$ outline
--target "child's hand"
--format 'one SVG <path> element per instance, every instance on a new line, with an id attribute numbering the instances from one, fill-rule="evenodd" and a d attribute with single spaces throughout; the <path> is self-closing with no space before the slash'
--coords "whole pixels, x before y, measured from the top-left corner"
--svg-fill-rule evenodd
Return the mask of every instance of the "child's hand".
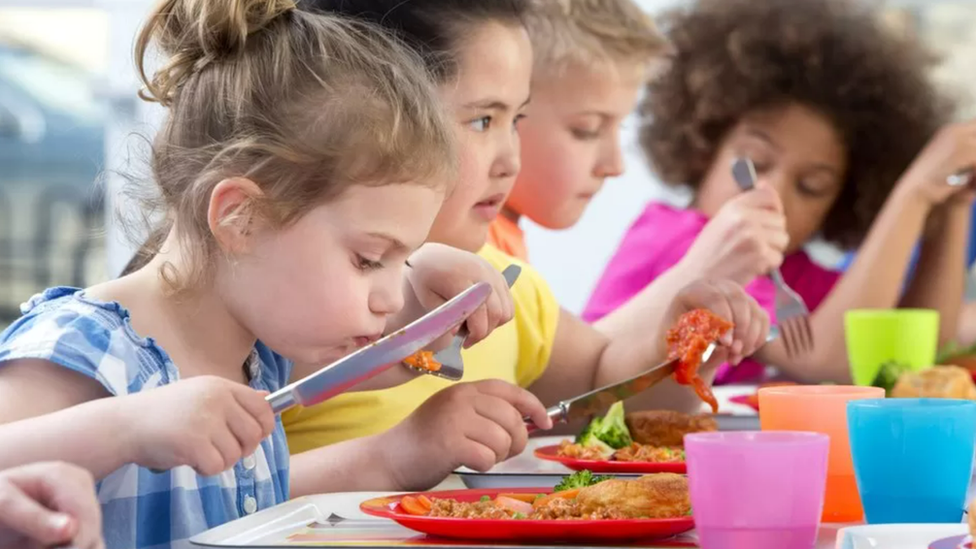
<path id="1" fill-rule="evenodd" d="M 679 264 L 679 268 L 691 275 L 692 279 L 727 279 L 744 286 L 775 268 L 781 265 L 789 240 L 782 205 L 778 195 L 773 189 L 763 187 L 742 193 L 725 204 L 707 224 Z"/>
<path id="2" fill-rule="evenodd" d="M 976 184 L 976 173 L 972 173 L 972 182 L 969 186 L 954 187 L 947 184 L 947 179 L 954 174 L 976 170 L 976 120 L 948 125 L 942 128 L 916 158 L 900 181 L 899 186 L 914 190 L 931 206 L 936 206 L 956 197 L 963 199 L 967 204 L 976 196 L 973 191 Z"/>
<path id="3" fill-rule="evenodd" d="M 101 508 L 95 496 L 94 479 L 87 470 L 67 463 L 50 462 L 27 465 L 0 472 L 0 549 L 26 549 L 70 545 L 79 549 L 103 549 Z"/>
<path id="4" fill-rule="evenodd" d="M 253 453 L 261 441 L 270 435 L 275 426 L 275 415 L 265 398 L 266 393 L 257 391 L 241 383 L 213 376 L 191 377 L 170 385 L 125 397 L 127 406 L 121 412 L 129 423 L 126 432 L 133 442 L 133 461 L 142 466 L 154 469 L 165 470 L 185 465 L 191 467 L 204 476 L 216 475 L 231 468 L 240 459 Z"/>
<path id="5" fill-rule="evenodd" d="M 495 328 L 507 322 L 514 316 L 514 306 L 510 291 L 502 275 L 487 262 L 474 254 L 443 245 L 428 243 L 410 257 L 411 268 L 406 270 L 406 276 L 419 303 L 427 310 L 433 309 L 466 290 L 472 285 L 479 282 L 488 282 L 492 287 L 492 293 L 488 300 L 467 319 L 466 323 L 469 333 L 466 343 L 467 348 L 488 336 Z"/>
<path id="6" fill-rule="evenodd" d="M 382 435 L 381 450 L 386 453 L 389 469 L 401 490 L 425 490 L 442 481 L 458 467 L 465 466 L 478 471 L 486 471 L 496 464 L 522 452 L 526 446 L 528 434 L 522 417 L 527 416 L 543 429 L 551 428 L 551 423 L 543 406 L 535 396 L 523 389 L 499 380 L 486 380 L 477 382 L 456 384 L 435 394 L 402 422 Z"/>
<path id="7" fill-rule="evenodd" d="M 719 342 L 721 346 L 716 351 L 715 355 L 721 358 L 709 361 L 710 366 L 727 362 L 736 366 L 746 357 L 750 356 L 764 345 L 770 326 L 769 316 L 764 309 L 735 282 L 723 280 L 714 282 L 698 281 L 692 283 L 679 292 L 672 304 L 666 317 L 668 323 L 662 329 L 667 330 L 686 312 L 696 309 L 705 309 L 735 324 L 732 333 L 724 335 Z M 659 338 L 664 341 L 664 334 Z"/>

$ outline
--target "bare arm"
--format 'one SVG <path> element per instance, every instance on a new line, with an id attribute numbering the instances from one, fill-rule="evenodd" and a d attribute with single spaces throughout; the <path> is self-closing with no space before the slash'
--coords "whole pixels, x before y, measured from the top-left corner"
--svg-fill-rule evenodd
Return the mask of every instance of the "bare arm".
<path id="1" fill-rule="evenodd" d="M 971 206 L 968 201 L 953 201 L 941 207 L 931 215 L 922 242 L 921 251 L 915 275 L 900 305 L 909 308 L 926 308 L 938 310 L 940 314 L 940 343 L 944 344 L 956 339 L 965 288 L 966 268 L 965 262 L 970 226 Z"/>
<path id="2" fill-rule="evenodd" d="M 4 365 L 0 372 L 0 438 L 18 443 L 8 444 L 0 454 L 0 469 L 42 461 L 64 461 L 76 464 L 89 470 L 98 480 L 132 460 L 131 451 L 123 437 L 118 436 L 121 419 L 117 398 L 108 398 L 108 392 L 92 379 L 41 360 L 19 360 Z"/>
<path id="3" fill-rule="evenodd" d="M 291 498 L 313 494 L 340 492 L 371 491 L 391 491 L 399 489 L 384 450 L 382 434 L 344 441 L 291 456 L 290 468 Z"/>

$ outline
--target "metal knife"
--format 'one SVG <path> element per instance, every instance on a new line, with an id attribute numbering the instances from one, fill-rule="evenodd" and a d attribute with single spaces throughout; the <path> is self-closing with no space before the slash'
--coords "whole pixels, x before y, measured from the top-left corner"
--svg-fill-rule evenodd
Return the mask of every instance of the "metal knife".
<path id="1" fill-rule="evenodd" d="M 312 406 L 339 394 L 351 387 L 381 373 L 425 347 L 466 320 L 468 316 L 484 303 L 491 293 L 491 286 L 481 281 L 402 329 L 327 366 L 316 372 L 273 393 L 266 398 L 276 413 L 280 413 L 296 405 Z"/>
<path id="2" fill-rule="evenodd" d="M 576 420 L 604 414 L 612 404 L 639 394 L 672 374 L 678 363 L 678 359 L 672 359 L 659 364 L 636 376 L 623 381 L 600 388 L 570 399 L 561 401 L 556 405 L 547 409 L 547 414 L 554 424 L 559 423 L 568 423 Z M 708 362 L 716 347 L 716 343 L 711 343 L 702 354 L 702 363 Z M 538 429 L 537 426 L 526 418 L 526 425 L 530 433 Z"/>

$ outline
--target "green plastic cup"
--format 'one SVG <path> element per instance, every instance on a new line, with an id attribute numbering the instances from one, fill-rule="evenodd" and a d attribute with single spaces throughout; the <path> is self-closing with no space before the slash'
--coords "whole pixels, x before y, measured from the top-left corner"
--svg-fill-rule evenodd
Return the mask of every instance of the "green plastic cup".
<path id="1" fill-rule="evenodd" d="M 934 365 L 937 355 L 939 332 L 939 314 L 936 310 L 920 309 L 864 309 L 848 311 L 845 316 L 845 331 L 848 357 L 854 383 L 858 385 L 871 385 L 883 365 L 888 362 L 896 362 L 907 366 L 912 370 L 917 371 Z"/>

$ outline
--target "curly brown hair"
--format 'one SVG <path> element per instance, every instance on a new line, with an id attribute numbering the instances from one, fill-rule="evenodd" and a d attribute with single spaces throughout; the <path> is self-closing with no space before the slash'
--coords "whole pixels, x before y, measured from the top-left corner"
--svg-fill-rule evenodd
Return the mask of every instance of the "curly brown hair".
<path id="1" fill-rule="evenodd" d="M 649 84 L 639 111 L 641 116 L 640 143 L 660 179 L 671 185 L 687 185 L 696 189 L 710 167 L 724 139 L 745 114 L 790 103 L 804 104 L 830 119 L 844 139 L 850 161 L 843 189 L 821 229 L 826 240 L 848 248 L 859 245 L 900 175 L 951 112 L 950 103 L 938 93 L 926 75 L 931 58 L 915 41 L 892 34 L 871 12 L 847 0 L 698 0 L 690 8 L 670 12 L 660 20 L 676 51 L 669 71 Z"/>

